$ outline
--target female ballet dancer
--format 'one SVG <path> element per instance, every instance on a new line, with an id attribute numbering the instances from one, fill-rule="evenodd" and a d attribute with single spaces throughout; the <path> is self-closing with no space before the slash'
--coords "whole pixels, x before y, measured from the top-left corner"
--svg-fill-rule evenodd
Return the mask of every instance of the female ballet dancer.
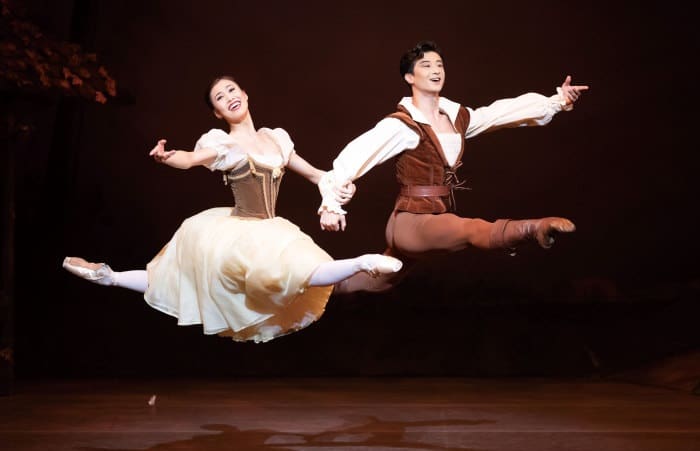
<path id="1" fill-rule="evenodd" d="M 249 108 L 247 95 L 231 76 L 222 76 L 213 80 L 204 98 L 215 116 L 228 124 L 229 132 L 214 128 L 200 137 L 193 151 L 165 150 L 166 140 L 160 140 L 150 153 L 155 160 L 175 168 L 186 169 L 199 166 L 221 171 L 235 198 L 235 206 L 208 209 L 185 220 L 162 250 L 147 265 L 146 270 L 115 272 L 106 263 L 91 263 L 79 257 L 66 257 L 62 265 L 69 272 L 100 285 L 119 286 L 144 293 L 144 298 L 151 307 L 178 319 L 178 325 L 202 324 L 204 333 L 231 337 L 237 341 L 263 342 L 304 328 L 321 316 L 335 284 L 359 272 L 375 275 L 398 272 L 403 264 L 399 259 L 378 254 L 366 254 L 352 259 L 334 260 L 295 225 L 283 218 L 275 215 L 275 206 L 281 179 L 287 167 L 318 185 L 324 172 L 312 166 L 298 155 L 286 131 L 280 128 L 255 128 Z M 354 185 L 347 185 L 336 193 L 340 202 L 348 202 L 354 192 Z"/>

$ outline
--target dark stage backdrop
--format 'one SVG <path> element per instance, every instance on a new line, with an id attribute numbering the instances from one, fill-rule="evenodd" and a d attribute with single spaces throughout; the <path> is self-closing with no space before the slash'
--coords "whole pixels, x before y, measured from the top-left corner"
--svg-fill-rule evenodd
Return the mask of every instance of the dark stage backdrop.
<path id="1" fill-rule="evenodd" d="M 100 58 L 116 81 L 121 100 L 103 105 L 68 101 L 36 107 L 39 130 L 17 157 L 17 203 L 16 356 L 18 377 L 198 375 L 580 375 L 632 366 L 698 346 L 697 208 L 696 79 L 697 34 L 689 13 L 666 2 L 649 7 L 591 2 L 352 1 L 239 2 L 235 1 L 38 1 L 26 2 L 35 20 L 62 38 L 76 37 Z M 461 215 L 489 219 L 557 215 L 570 217 L 579 229 L 548 251 L 526 247 L 515 257 L 472 250 L 427 262 L 391 294 L 333 297 L 323 318 L 309 329 L 264 345 L 243 344 L 201 334 L 200 326 L 177 327 L 174 319 L 149 308 L 138 293 L 88 284 L 60 269 L 63 255 L 108 262 L 115 270 L 140 269 L 161 249 L 184 218 L 209 207 L 231 205 L 233 199 L 219 176 L 201 168 L 183 172 L 152 162 L 147 154 L 158 138 L 168 138 L 168 147 L 190 149 L 201 134 L 220 125 L 203 104 L 202 94 L 213 75 L 232 73 L 248 93 L 256 126 L 285 127 L 295 142 L 297 151 L 313 164 L 326 169 L 345 144 L 388 114 L 408 91 L 398 73 L 398 57 L 422 38 L 436 40 L 444 51 L 448 76 L 443 95 L 473 108 L 530 91 L 551 95 L 567 75 L 590 88 L 571 113 L 561 113 L 547 127 L 503 130 L 468 141 L 461 174 L 473 190 L 457 194 Z M 277 213 L 295 222 L 336 259 L 384 249 L 384 225 L 397 189 L 389 162 L 358 181 L 358 192 L 349 208 L 348 229 L 343 234 L 321 233 L 315 211 L 320 200 L 316 188 L 291 172 L 285 177 Z"/>

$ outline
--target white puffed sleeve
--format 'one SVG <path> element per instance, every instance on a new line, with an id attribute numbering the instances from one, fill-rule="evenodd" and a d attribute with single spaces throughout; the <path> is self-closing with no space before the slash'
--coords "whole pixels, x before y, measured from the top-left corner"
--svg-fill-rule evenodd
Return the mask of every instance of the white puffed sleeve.
<path id="1" fill-rule="evenodd" d="M 286 166 L 292 153 L 294 152 L 294 144 L 289 135 L 284 129 L 280 128 L 270 129 L 270 133 L 273 137 L 279 146 L 282 152 L 283 164 Z"/>
<path id="2" fill-rule="evenodd" d="M 322 203 L 318 210 L 319 214 L 324 210 L 341 214 L 346 213 L 335 199 L 334 187 L 338 187 L 348 181 L 354 181 L 376 166 L 392 158 L 407 149 L 414 149 L 419 143 L 419 135 L 400 120 L 395 118 L 384 118 L 376 124 L 374 128 L 357 137 L 347 144 L 333 162 L 333 169 L 322 176 L 319 187 L 322 197 Z"/>
<path id="3" fill-rule="evenodd" d="M 244 158 L 245 154 L 227 133 L 220 129 L 212 129 L 201 136 L 195 145 L 194 152 L 204 149 L 214 149 L 217 153 L 217 157 L 212 163 L 206 166 L 210 171 L 221 170 L 227 170 L 232 168 Z"/>

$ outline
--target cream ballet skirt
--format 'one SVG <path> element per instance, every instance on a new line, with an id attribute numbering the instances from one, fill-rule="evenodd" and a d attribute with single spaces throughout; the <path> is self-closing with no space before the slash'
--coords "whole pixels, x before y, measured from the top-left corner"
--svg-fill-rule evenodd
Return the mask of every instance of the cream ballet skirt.
<path id="1" fill-rule="evenodd" d="M 154 308 L 178 319 L 178 325 L 202 324 L 204 333 L 227 336 L 237 341 L 263 342 L 302 329 L 317 320 L 323 313 L 333 287 L 308 287 L 310 277 L 320 264 L 332 261 L 331 257 L 296 226 L 284 218 L 260 219 L 231 216 L 232 207 L 208 209 L 185 220 L 169 242 L 147 266 L 149 285 L 144 297 L 147 303 Z"/>

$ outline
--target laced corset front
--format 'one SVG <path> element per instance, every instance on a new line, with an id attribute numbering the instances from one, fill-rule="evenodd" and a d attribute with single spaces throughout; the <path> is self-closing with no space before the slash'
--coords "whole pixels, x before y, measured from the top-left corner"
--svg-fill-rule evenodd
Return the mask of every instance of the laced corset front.
<path id="1" fill-rule="evenodd" d="M 275 207 L 281 181 L 284 174 L 284 167 L 272 167 L 257 162 L 249 156 L 240 165 L 233 169 L 224 172 L 224 181 L 231 189 L 236 204 L 231 215 L 243 217 L 266 219 L 275 217 Z"/>

